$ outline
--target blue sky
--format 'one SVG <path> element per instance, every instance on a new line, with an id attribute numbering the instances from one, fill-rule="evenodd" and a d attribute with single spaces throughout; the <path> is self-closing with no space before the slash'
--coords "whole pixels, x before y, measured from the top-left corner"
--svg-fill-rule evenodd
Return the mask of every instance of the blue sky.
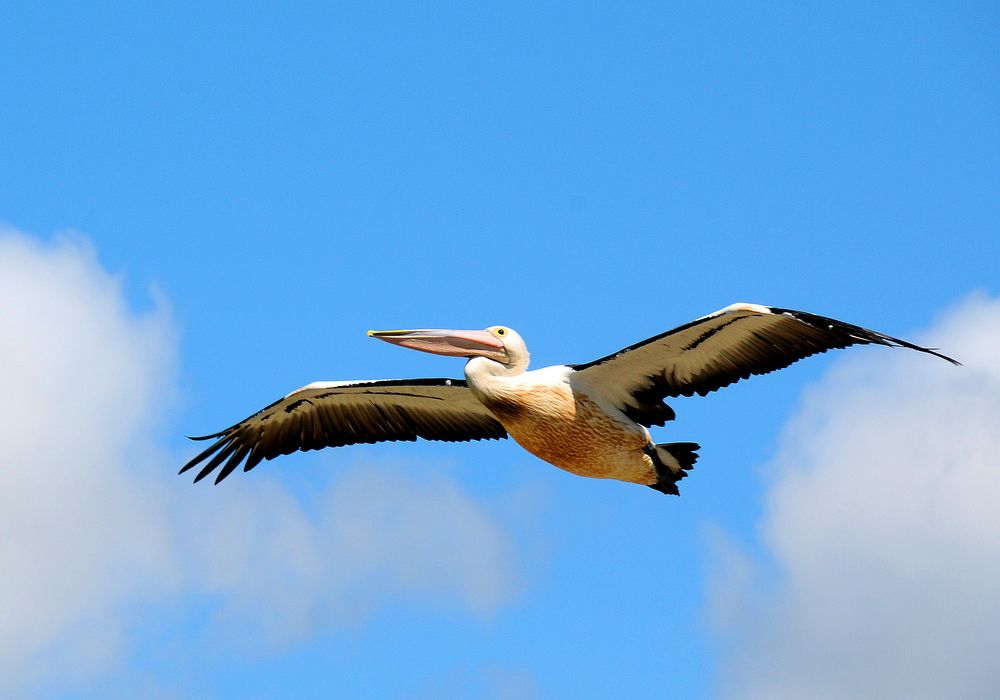
<path id="1" fill-rule="evenodd" d="M 581 479 L 550 467 L 509 444 L 364 446 L 289 457 L 213 487 L 173 476 L 194 449 L 182 436 L 218 430 L 306 382 L 328 379 L 461 375 L 461 362 L 392 348 L 364 337 L 366 328 L 513 326 L 527 339 L 535 366 L 589 360 L 739 300 L 809 310 L 918 340 L 963 319 L 988 317 L 1000 285 L 1000 16 L 992 4 L 717 4 L 461 4 L 134 4 L 6 3 L 0 11 L 0 221 L 6 222 L 8 276 L 25 275 L 3 306 L 15 309 L 28 296 L 81 301 L 68 320 L 97 309 L 122 339 L 106 380 L 77 347 L 69 320 L 35 335 L 29 318 L 4 348 L 48 361 L 36 348 L 65 344 L 69 378 L 91 374 L 114 416 L 121 396 L 137 396 L 134 419 L 118 431 L 120 460 L 71 526 L 78 533 L 129 530 L 132 514 L 103 499 L 157 498 L 155 531 L 173 543 L 148 568 L 110 558 L 131 583 L 116 597 L 98 593 L 114 623 L 105 652 L 53 663 L 44 681 L 10 670 L 56 659 L 72 630 L 108 631 L 70 607 L 28 651 L 0 662 L 16 692 L 39 697 L 345 697 L 707 697 L 738 694 L 741 634 L 718 620 L 718 585 L 734 562 L 781 559 L 768 528 L 782 522 L 780 485 L 793 443 L 822 429 L 796 422 L 836 376 L 853 375 L 829 355 L 702 399 L 679 401 L 678 420 L 657 435 L 702 443 L 701 460 L 677 500 L 631 485 Z M 348 502 L 392 562 L 410 550 L 393 542 L 412 533 L 415 553 L 455 552 L 401 573 L 388 562 L 344 583 L 320 536 L 356 527 L 330 505 Z M 278 600 L 287 552 L 212 574 L 211 557 L 283 526 L 313 536 L 307 584 Z M 170 524 L 194 519 L 209 532 L 227 533 L 216 503 L 248 520 L 247 537 L 219 534 L 219 549 L 194 552 L 199 538 Z M 30 537 L 31 513 L 48 518 L 43 495 L 36 511 L 9 521 L 22 557 L 60 557 Z M 93 393 L 61 394 L 51 396 L 71 428 Z M 4 457 L 10 494 L 31 458 Z M 365 514 L 363 494 L 373 494 L 375 511 L 416 515 L 402 523 Z M 73 453 L 36 465 L 57 484 Z M 90 564 L 94 591 L 107 591 L 101 563 Z M 857 361 L 878 363 L 881 349 L 855 349 Z M 146 485 L 123 496 L 116 474 Z M 94 362 L 109 356 L 99 345 L 86 345 Z"/>

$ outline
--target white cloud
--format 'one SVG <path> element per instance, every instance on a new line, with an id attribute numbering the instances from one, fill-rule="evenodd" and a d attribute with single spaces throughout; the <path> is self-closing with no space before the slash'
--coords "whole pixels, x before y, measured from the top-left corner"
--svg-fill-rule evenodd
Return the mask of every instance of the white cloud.
<path id="1" fill-rule="evenodd" d="M 747 555 L 724 544 L 711 583 L 712 614 L 723 640 L 721 694 L 725 697 L 764 698 L 990 698 L 1000 696 L 1000 666 L 995 660 L 1000 637 L 1000 301 L 976 295 L 945 316 L 924 339 L 965 363 L 961 368 L 915 353 L 898 351 L 848 356 L 822 381 L 807 392 L 799 410 L 784 431 L 761 529 L 763 544 L 772 560 L 753 571 Z"/>
<path id="2" fill-rule="evenodd" d="M 176 476 L 176 460 L 157 447 L 152 432 L 170 400 L 177 342 L 169 311 L 162 304 L 147 313 L 134 313 L 124 301 L 120 280 L 103 271 L 89 242 L 73 235 L 46 244 L 12 230 L 0 230 L 0 379 L 4 390 L 0 419 L 0 695 L 38 680 L 68 684 L 115 669 L 123 661 L 129 626 L 144 605 L 174 605 L 194 594 L 217 602 L 214 634 L 233 644 L 240 634 L 253 633 L 255 646 L 295 641 L 319 627 L 356 620 L 381 603 L 418 597 L 488 615 L 516 592 L 511 542 L 496 520 L 446 476 L 378 468 L 348 470 L 312 503 L 304 504 L 263 475 L 217 488 L 196 488 Z"/>
<path id="3" fill-rule="evenodd" d="M 518 589 L 512 569 L 513 551 L 507 535 L 487 512 L 462 492 L 452 479 L 412 464 L 407 470 L 357 466 L 343 470 L 332 485 L 305 506 L 268 479 L 234 484 L 227 494 L 219 487 L 199 500 L 201 505 L 186 534 L 195 540 L 184 544 L 191 566 L 201 573 L 197 582 L 203 593 L 224 595 L 212 631 L 238 647 L 249 638 L 255 648 L 283 646 L 332 623 L 355 624 L 384 601 L 417 600 L 460 605 L 478 616 L 489 616 Z"/>

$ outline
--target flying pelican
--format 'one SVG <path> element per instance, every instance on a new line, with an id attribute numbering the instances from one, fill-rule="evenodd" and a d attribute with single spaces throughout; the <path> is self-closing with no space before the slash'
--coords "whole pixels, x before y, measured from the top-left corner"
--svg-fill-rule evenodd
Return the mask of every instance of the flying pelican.
<path id="1" fill-rule="evenodd" d="M 484 330 L 402 330 L 368 331 L 369 336 L 404 347 L 436 354 L 468 358 L 464 380 L 440 378 L 397 380 L 315 382 L 302 387 L 224 431 L 191 439 L 215 441 L 180 470 L 181 474 L 207 460 L 194 480 L 201 480 L 222 465 L 214 483 L 218 483 L 242 464 L 245 472 L 280 455 L 349 444 L 417 440 L 465 441 L 511 437 L 531 454 L 580 476 L 613 479 L 645 485 L 664 493 L 679 495 L 677 483 L 697 461 L 699 445 L 691 442 L 654 443 L 647 428 L 676 418 L 664 398 L 707 394 L 743 379 L 781 369 L 805 357 L 832 349 L 867 344 L 909 348 L 960 364 L 939 352 L 857 326 L 809 313 L 740 302 L 586 364 L 552 366 L 528 372 L 529 352 L 520 335 L 506 326 L 492 326 Z"/>

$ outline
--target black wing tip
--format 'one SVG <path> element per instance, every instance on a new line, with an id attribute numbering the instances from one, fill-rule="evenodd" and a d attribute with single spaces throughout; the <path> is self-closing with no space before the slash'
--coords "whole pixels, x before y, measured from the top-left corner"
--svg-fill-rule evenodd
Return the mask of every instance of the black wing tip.
<path id="1" fill-rule="evenodd" d="M 920 346 L 902 341 L 892 338 L 897 344 L 896 347 L 901 347 L 916 350 L 924 353 L 929 354 L 947 361 L 955 366 L 962 366 L 961 362 L 951 357 L 939 352 L 939 348 L 933 348 Z"/>
<path id="2" fill-rule="evenodd" d="M 192 483 L 197 483 L 202 480 L 217 468 L 217 464 L 202 469 L 195 477 Z M 201 463 L 203 461 L 200 457 L 194 459 L 186 464 L 179 470 L 178 475 L 183 475 L 194 467 Z M 228 475 L 228 473 L 224 474 L 220 473 L 220 475 L 215 482 L 216 484 Z"/>
<path id="3" fill-rule="evenodd" d="M 234 436 L 230 429 L 218 434 L 219 439 L 190 460 L 179 470 L 178 475 L 182 475 L 197 466 L 204 464 L 194 479 L 194 483 L 199 482 L 220 466 L 224 465 L 221 474 L 224 478 L 236 465 L 232 462 L 241 462 L 249 450 L 244 451 L 237 436 Z M 238 456 L 239 460 L 234 459 Z"/>
<path id="4" fill-rule="evenodd" d="M 222 437 L 227 431 L 224 430 L 216 433 L 202 436 L 193 436 L 187 435 L 186 438 L 193 441 L 202 441 L 220 437 Z"/>
<path id="5" fill-rule="evenodd" d="M 195 484 L 203 480 L 211 474 L 217 467 L 217 465 L 210 468 L 205 468 L 196 475 L 192 483 Z M 231 473 L 229 472 L 221 471 L 214 480 L 213 485 L 217 485 Z M 181 473 L 189 468 L 185 467 Z"/>
<path id="6" fill-rule="evenodd" d="M 195 484 L 203 480 L 210 475 L 214 468 L 208 471 L 200 472 L 195 477 L 192 483 Z M 221 473 L 214 479 L 213 485 L 217 485 L 224 479 L 229 475 L 225 474 Z"/>
<path id="7" fill-rule="evenodd" d="M 927 348 L 926 350 L 932 354 L 945 360 L 949 362 L 955 366 L 963 366 L 963 363 L 951 357 L 938 352 L 939 348 Z"/>
<path id="8" fill-rule="evenodd" d="M 849 338 L 855 342 L 865 344 L 875 344 L 892 347 L 899 347 L 914 350 L 941 358 L 956 366 L 961 366 L 962 363 L 940 352 L 938 348 L 924 347 L 898 338 L 842 321 L 812 313 L 779 307 L 773 307 L 767 306 L 768 310 L 773 314 L 787 315 L 809 325 L 826 331 L 846 333 Z"/>
<path id="9" fill-rule="evenodd" d="M 223 441 L 219 441 L 206 449 L 190 460 L 179 470 L 178 475 L 182 475 L 196 466 L 208 458 L 219 449 Z"/>
<path id="10" fill-rule="evenodd" d="M 919 346 L 911 344 L 902 344 L 897 346 L 915 350 L 943 359 L 955 366 L 962 366 L 961 362 L 940 352 L 938 348 L 932 348 Z"/>

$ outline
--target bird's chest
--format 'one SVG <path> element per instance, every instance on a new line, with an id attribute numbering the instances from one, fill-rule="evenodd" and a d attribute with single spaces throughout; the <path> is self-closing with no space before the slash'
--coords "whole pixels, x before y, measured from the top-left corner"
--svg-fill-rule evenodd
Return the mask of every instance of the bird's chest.
<path id="1" fill-rule="evenodd" d="M 514 440 L 531 453 L 550 463 L 576 473 L 591 476 L 604 476 L 608 467 L 620 461 L 623 455 L 639 450 L 646 444 L 647 438 L 640 427 L 622 421 L 604 411 L 587 395 L 572 392 L 567 386 L 544 386 L 516 387 L 494 392 L 481 399 L 502 424 Z"/>

